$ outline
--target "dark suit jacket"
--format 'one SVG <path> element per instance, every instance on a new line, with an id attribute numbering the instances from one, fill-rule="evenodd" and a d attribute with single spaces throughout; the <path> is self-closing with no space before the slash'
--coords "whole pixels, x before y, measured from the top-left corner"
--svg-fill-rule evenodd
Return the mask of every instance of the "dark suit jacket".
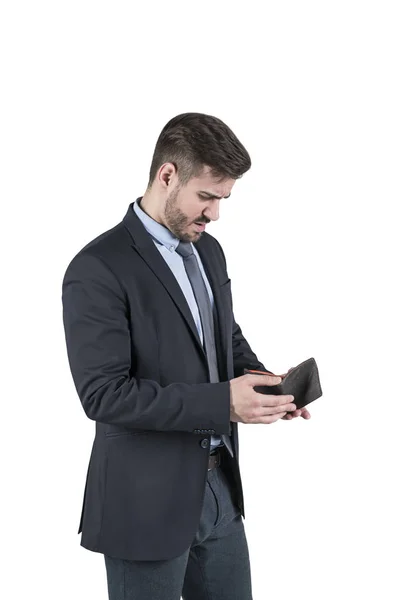
<path id="1" fill-rule="evenodd" d="M 214 294 L 217 316 L 216 335 L 220 383 L 209 383 L 206 357 L 191 313 L 177 280 L 132 208 L 132 202 L 122 222 L 94 239 L 75 256 L 67 267 L 62 284 L 63 317 L 69 363 L 77 392 L 87 417 L 96 422 L 96 431 L 88 468 L 80 523 L 81 545 L 90 550 L 129 560 L 166 560 L 179 556 L 190 546 L 198 528 L 206 482 L 211 434 L 230 433 L 230 379 L 242 375 L 244 367 L 266 370 L 253 353 L 233 317 L 231 287 L 223 251 L 218 241 L 206 232 L 196 244 Z M 234 473 L 237 503 L 244 518 L 244 502 L 238 461 L 239 451 L 237 422 L 232 422 L 232 439 L 235 454 Z"/>

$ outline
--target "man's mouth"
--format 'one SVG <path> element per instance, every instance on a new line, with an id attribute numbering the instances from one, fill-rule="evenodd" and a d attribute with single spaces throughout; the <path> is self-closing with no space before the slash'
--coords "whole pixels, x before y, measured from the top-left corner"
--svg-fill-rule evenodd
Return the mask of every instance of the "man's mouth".
<path id="1" fill-rule="evenodd" d="M 195 224 L 197 228 L 199 231 L 203 231 L 205 228 L 206 224 L 203 222 L 195 222 Z"/>

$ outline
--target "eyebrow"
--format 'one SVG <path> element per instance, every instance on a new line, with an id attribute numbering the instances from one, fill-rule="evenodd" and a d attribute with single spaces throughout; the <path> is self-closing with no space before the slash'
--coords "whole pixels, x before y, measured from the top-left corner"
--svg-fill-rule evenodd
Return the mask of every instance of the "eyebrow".
<path id="1" fill-rule="evenodd" d="M 231 195 L 231 193 L 224 197 L 213 194 L 206 191 L 201 190 L 199 193 L 202 194 L 209 196 L 211 198 L 221 199 L 224 198 L 229 198 Z"/>

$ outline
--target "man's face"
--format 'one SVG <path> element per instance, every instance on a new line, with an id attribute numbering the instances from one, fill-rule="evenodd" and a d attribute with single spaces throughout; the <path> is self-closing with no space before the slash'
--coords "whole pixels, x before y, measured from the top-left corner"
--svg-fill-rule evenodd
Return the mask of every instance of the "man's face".
<path id="1" fill-rule="evenodd" d="M 229 196 L 236 180 L 228 178 L 220 182 L 215 178 L 208 174 L 210 168 L 206 167 L 201 176 L 192 178 L 185 187 L 178 185 L 173 189 L 167 198 L 165 205 L 164 217 L 165 225 L 179 240 L 186 242 L 195 242 L 199 240 L 206 224 L 219 218 L 219 205 L 220 199 Z"/>

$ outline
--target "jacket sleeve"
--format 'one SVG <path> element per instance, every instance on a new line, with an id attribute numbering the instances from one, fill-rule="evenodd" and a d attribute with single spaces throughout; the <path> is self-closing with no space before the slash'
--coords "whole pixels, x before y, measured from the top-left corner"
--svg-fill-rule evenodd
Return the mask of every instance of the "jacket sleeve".
<path id="1" fill-rule="evenodd" d="M 256 355 L 252 350 L 249 344 L 245 338 L 240 327 L 236 322 L 232 312 L 232 340 L 233 358 L 234 372 L 235 378 L 244 375 L 244 368 L 269 372 L 265 367 L 258 359 Z M 217 243 L 220 255 L 224 263 L 226 272 L 227 270 L 227 265 L 226 258 L 221 245 L 216 238 L 214 238 Z"/>
<path id="2" fill-rule="evenodd" d="M 244 368 L 263 371 L 267 371 L 263 364 L 259 361 L 256 355 L 251 348 L 244 336 L 239 325 L 235 321 L 234 316 L 232 316 L 233 320 L 232 345 L 233 351 L 233 361 L 235 378 L 244 375 Z"/>
<path id="3" fill-rule="evenodd" d="M 130 329 L 133 325 L 128 316 L 128 303 L 126 294 L 115 275 L 101 258 L 86 251 L 77 254 L 68 266 L 62 282 L 63 319 L 68 358 L 75 387 L 87 417 L 95 421 L 138 429 L 169 431 L 184 431 L 192 433 L 196 429 L 212 429 L 216 434 L 229 433 L 230 417 L 230 382 L 191 384 L 177 382 L 163 387 L 154 380 L 131 377 L 132 351 Z"/>

